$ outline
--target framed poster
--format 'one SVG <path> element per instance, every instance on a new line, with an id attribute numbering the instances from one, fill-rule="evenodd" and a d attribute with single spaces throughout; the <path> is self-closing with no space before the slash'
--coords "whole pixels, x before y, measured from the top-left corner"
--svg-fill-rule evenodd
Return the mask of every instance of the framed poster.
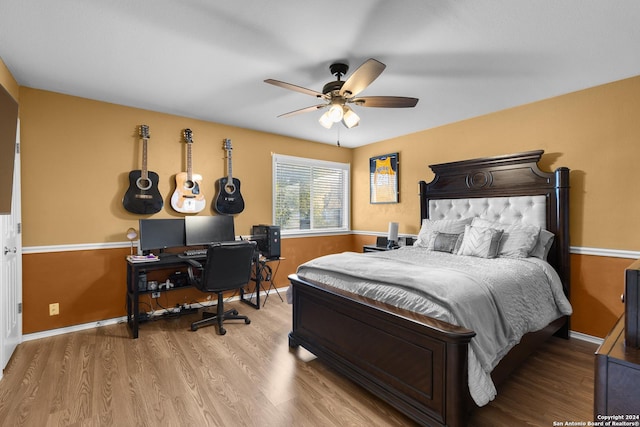
<path id="1" fill-rule="evenodd" d="M 398 174 L 399 170 L 398 153 L 392 153 L 370 158 L 369 162 L 370 170 L 370 203 L 398 203 L 399 199 L 398 184 Z"/>

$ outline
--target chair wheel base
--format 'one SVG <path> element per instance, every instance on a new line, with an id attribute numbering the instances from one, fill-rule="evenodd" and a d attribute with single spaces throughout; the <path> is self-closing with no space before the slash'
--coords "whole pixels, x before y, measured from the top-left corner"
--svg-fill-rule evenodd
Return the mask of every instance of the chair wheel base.
<path id="1" fill-rule="evenodd" d="M 191 325 L 191 331 L 196 331 L 198 330 L 198 326 L 196 325 Z"/>
<path id="2" fill-rule="evenodd" d="M 251 320 L 249 319 L 245 319 L 245 324 L 250 324 L 251 322 Z"/>
<path id="3" fill-rule="evenodd" d="M 227 331 L 226 330 L 225 328 L 220 327 L 219 330 L 219 335 L 225 335 Z"/>

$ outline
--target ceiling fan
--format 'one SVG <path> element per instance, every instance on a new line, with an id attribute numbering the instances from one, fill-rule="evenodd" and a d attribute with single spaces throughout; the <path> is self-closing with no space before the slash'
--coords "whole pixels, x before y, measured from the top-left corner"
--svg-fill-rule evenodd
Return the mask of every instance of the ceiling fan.
<path id="1" fill-rule="evenodd" d="M 329 130 L 333 124 L 341 121 L 348 128 L 356 127 L 359 123 L 360 119 L 348 104 L 366 107 L 399 108 L 413 107 L 419 102 L 417 98 L 389 96 L 371 96 L 357 97 L 357 95 L 372 83 L 385 69 L 386 65 L 374 59 L 370 58 L 357 68 L 346 81 L 340 79 L 348 72 L 348 65 L 341 63 L 334 63 L 329 67 L 331 72 L 337 79 L 324 85 L 322 93 L 296 85 L 272 79 L 263 80 L 264 82 L 287 89 L 299 92 L 322 99 L 323 103 L 282 114 L 277 117 L 288 117 L 298 114 L 329 108 L 319 119 L 320 124 Z"/>

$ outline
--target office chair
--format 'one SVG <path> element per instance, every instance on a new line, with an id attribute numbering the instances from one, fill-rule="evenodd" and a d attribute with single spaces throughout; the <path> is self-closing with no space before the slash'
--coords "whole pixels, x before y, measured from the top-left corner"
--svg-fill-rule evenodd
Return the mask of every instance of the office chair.
<path id="1" fill-rule="evenodd" d="M 218 323 L 218 334 L 223 335 L 227 332 L 223 326 L 223 320 L 236 319 L 244 320 L 245 324 L 249 324 L 250 320 L 247 316 L 239 315 L 235 308 L 224 312 L 223 292 L 244 287 L 250 280 L 252 265 L 256 251 L 256 243 L 251 241 L 218 242 L 210 245 L 207 251 L 206 261 L 203 265 L 193 259 L 189 259 L 188 274 L 190 283 L 204 293 L 218 293 L 217 313 L 203 312 L 203 319 L 191 324 L 191 330 L 196 331 L 200 326 Z M 194 274 L 194 270 L 199 271 L 200 275 Z"/>

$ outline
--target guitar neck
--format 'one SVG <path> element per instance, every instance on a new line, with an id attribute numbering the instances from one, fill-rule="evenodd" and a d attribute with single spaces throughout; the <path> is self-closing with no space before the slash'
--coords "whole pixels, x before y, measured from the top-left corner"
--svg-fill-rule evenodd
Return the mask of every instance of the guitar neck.
<path id="1" fill-rule="evenodd" d="M 224 147 L 226 151 L 227 155 L 227 162 L 228 182 L 231 182 L 233 178 L 232 177 L 232 151 L 231 140 L 229 139 L 225 139 L 224 142 Z"/>
<path id="2" fill-rule="evenodd" d="M 231 181 L 232 181 L 232 166 L 231 149 L 227 150 L 227 162 L 228 176 L 228 180 Z"/>
<path id="3" fill-rule="evenodd" d="M 142 179 L 147 180 L 148 180 L 147 156 L 147 145 L 148 139 L 146 138 L 142 138 L 143 142 L 142 155 L 142 164 L 141 175 Z"/>
<path id="4" fill-rule="evenodd" d="M 191 148 L 192 143 L 188 143 L 187 146 L 187 179 L 190 183 L 192 180 L 192 153 Z"/>

